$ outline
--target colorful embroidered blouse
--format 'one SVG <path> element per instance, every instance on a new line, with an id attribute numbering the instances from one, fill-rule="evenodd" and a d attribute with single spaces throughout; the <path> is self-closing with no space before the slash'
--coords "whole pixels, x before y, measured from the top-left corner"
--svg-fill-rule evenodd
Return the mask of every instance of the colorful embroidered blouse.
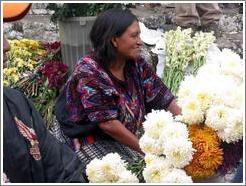
<path id="1" fill-rule="evenodd" d="M 136 61 L 128 61 L 124 69 L 125 81 L 122 81 L 113 76 L 110 72 L 101 67 L 91 56 L 86 56 L 78 62 L 72 75 L 69 79 L 65 86 L 66 104 L 66 108 L 69 114 L 69 120 L 83 125 L 83 122 L 97 122 L 99 123 L 116 119 L 122 122 L 128 130 L 135 134 L 144 120 L 144 116 L 153 109 L 166 109 L 174 98 L 172 94 L 159 78 L 153 71 L 150 65 L 142 58 L 140 58 Z"/>

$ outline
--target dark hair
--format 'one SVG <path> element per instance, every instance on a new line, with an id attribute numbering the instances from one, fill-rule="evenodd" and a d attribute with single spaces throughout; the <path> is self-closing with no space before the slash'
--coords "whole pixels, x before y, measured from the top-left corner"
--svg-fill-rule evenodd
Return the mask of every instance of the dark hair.
<path id="1" fill-rule="evenodd" d="M 98 63 L 107 68 L 109 67 L 112 62 L 116 59 L 116 50 L 111 41 L 112 37 L 120 37 L 125 31 L 134 21 L 138 21 L 137 17 L 131 13 L 131 11 L 127 9 L 123 10 L 123 9 L 114 8 L 106 11 L 100 14 L 95 21 L 93 26 L 90 32 L 90 39 L 92 43 L 94 50 L 95 57 Z"/>

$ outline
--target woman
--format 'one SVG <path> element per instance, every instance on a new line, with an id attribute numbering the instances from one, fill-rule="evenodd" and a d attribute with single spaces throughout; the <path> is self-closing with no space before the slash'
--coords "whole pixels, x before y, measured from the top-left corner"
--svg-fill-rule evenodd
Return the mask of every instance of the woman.
<path id="1" fill-rule="evenodd" d="M 153 71 L 151 67 L 140 55 L 142 43 L 140 36 L 140 30 L 137 18 L 129 10 L 111 9 L 98 16 L 90 32 L 90 38 L 94 48 L 94 52 L 90 55 L 86 56 L 79 61 L 72 74 L 65 86 L 63 93 L 56 105 L 56 114 L 64 133 L 73 139 L 73 146 L 83 160 L 88 163 L 95 157 L 99 158 L 110 152 L 117 152 L 124 158 L 131 161 L 140 154 L 143 154 L 139 146 L 139 131 L 145 115 L 153 109 L 167 109 L 175 115 L 180 114 L 180 109 L 177 105 L 172 94 Z"/>
<path id="2" fill-rule="evenodd" d="M 24 95 L 24 94 L 16 90 L 5 87 L 3 89 L 3 167 L 3 182 L 25 183 L 62 182 L 86 182 L 84 166 L 77 156 L 70 148 L 56 140 L 46 128 L 40 115 L 35 109 L 34 105 Z M 3 3 L 3 14 L 4 22 L 19 20 L 27 13 L 31 5 L 30 3 Z M 4 64 L 7 60 L 7 52 L 11 49 L 8 42 L 4 37 L 3 42 L 3 58 Z"/>

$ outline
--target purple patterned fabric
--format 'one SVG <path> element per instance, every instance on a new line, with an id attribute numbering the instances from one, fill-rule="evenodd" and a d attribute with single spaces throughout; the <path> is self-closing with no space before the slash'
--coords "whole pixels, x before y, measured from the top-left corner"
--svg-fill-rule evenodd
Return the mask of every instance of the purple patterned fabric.
<path id="1" fill-rule="evenodd" d="M 144 120 L 144 116 L 153 109 L 166 109 L 174 98 L 172 94 L 163 83 L 160 79 L 153 71 L 150 65 L 142 58 L 140 58 L 136 61 L 128 61 L 125 67 L 124 73 L 125 77 L 125 81 L 121 81 L 115 77 L 108 71 L 102 67 L 90 56 L 86 56 L 80 60 L 76 66 L 74 71 L 65 86 L 66 104 L 66 108 L 69 113 L 69 120 L 77 123 L 90 122 L 104 122 L 109 120 L 118 119 L 130 131 L 135 134 L 141 124 Z"/>

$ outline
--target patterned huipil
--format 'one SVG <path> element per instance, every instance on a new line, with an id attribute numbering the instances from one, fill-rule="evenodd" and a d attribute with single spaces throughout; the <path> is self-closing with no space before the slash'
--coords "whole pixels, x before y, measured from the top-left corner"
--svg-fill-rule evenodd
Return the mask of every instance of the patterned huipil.
<path id="1" fill-rule="evenodd" d="M 135 135 L 144 120 L 144 116 L 153 109 L 166 109 L 174 98 L 172 94 L 152 69 L 151 65 L 148 64 L 142 57 L 135 61 L 128 61 L 124 69 L 125 81 L 122 81 L 113 76 L 110 72 L 101 66 L 90 56 L 86 56 L 80 60 L 76 66 L 74 71 L 65 86 L 66 106 L 68 114 L 68 120 L 83 125 L 83 122 L 88 122 L 99 123 L 111 120 L 117 119 L 130 131 Z M 90 135 L 88 136 L 81 136 L 83 143 L 93 143 L 97 136 Z"/>

